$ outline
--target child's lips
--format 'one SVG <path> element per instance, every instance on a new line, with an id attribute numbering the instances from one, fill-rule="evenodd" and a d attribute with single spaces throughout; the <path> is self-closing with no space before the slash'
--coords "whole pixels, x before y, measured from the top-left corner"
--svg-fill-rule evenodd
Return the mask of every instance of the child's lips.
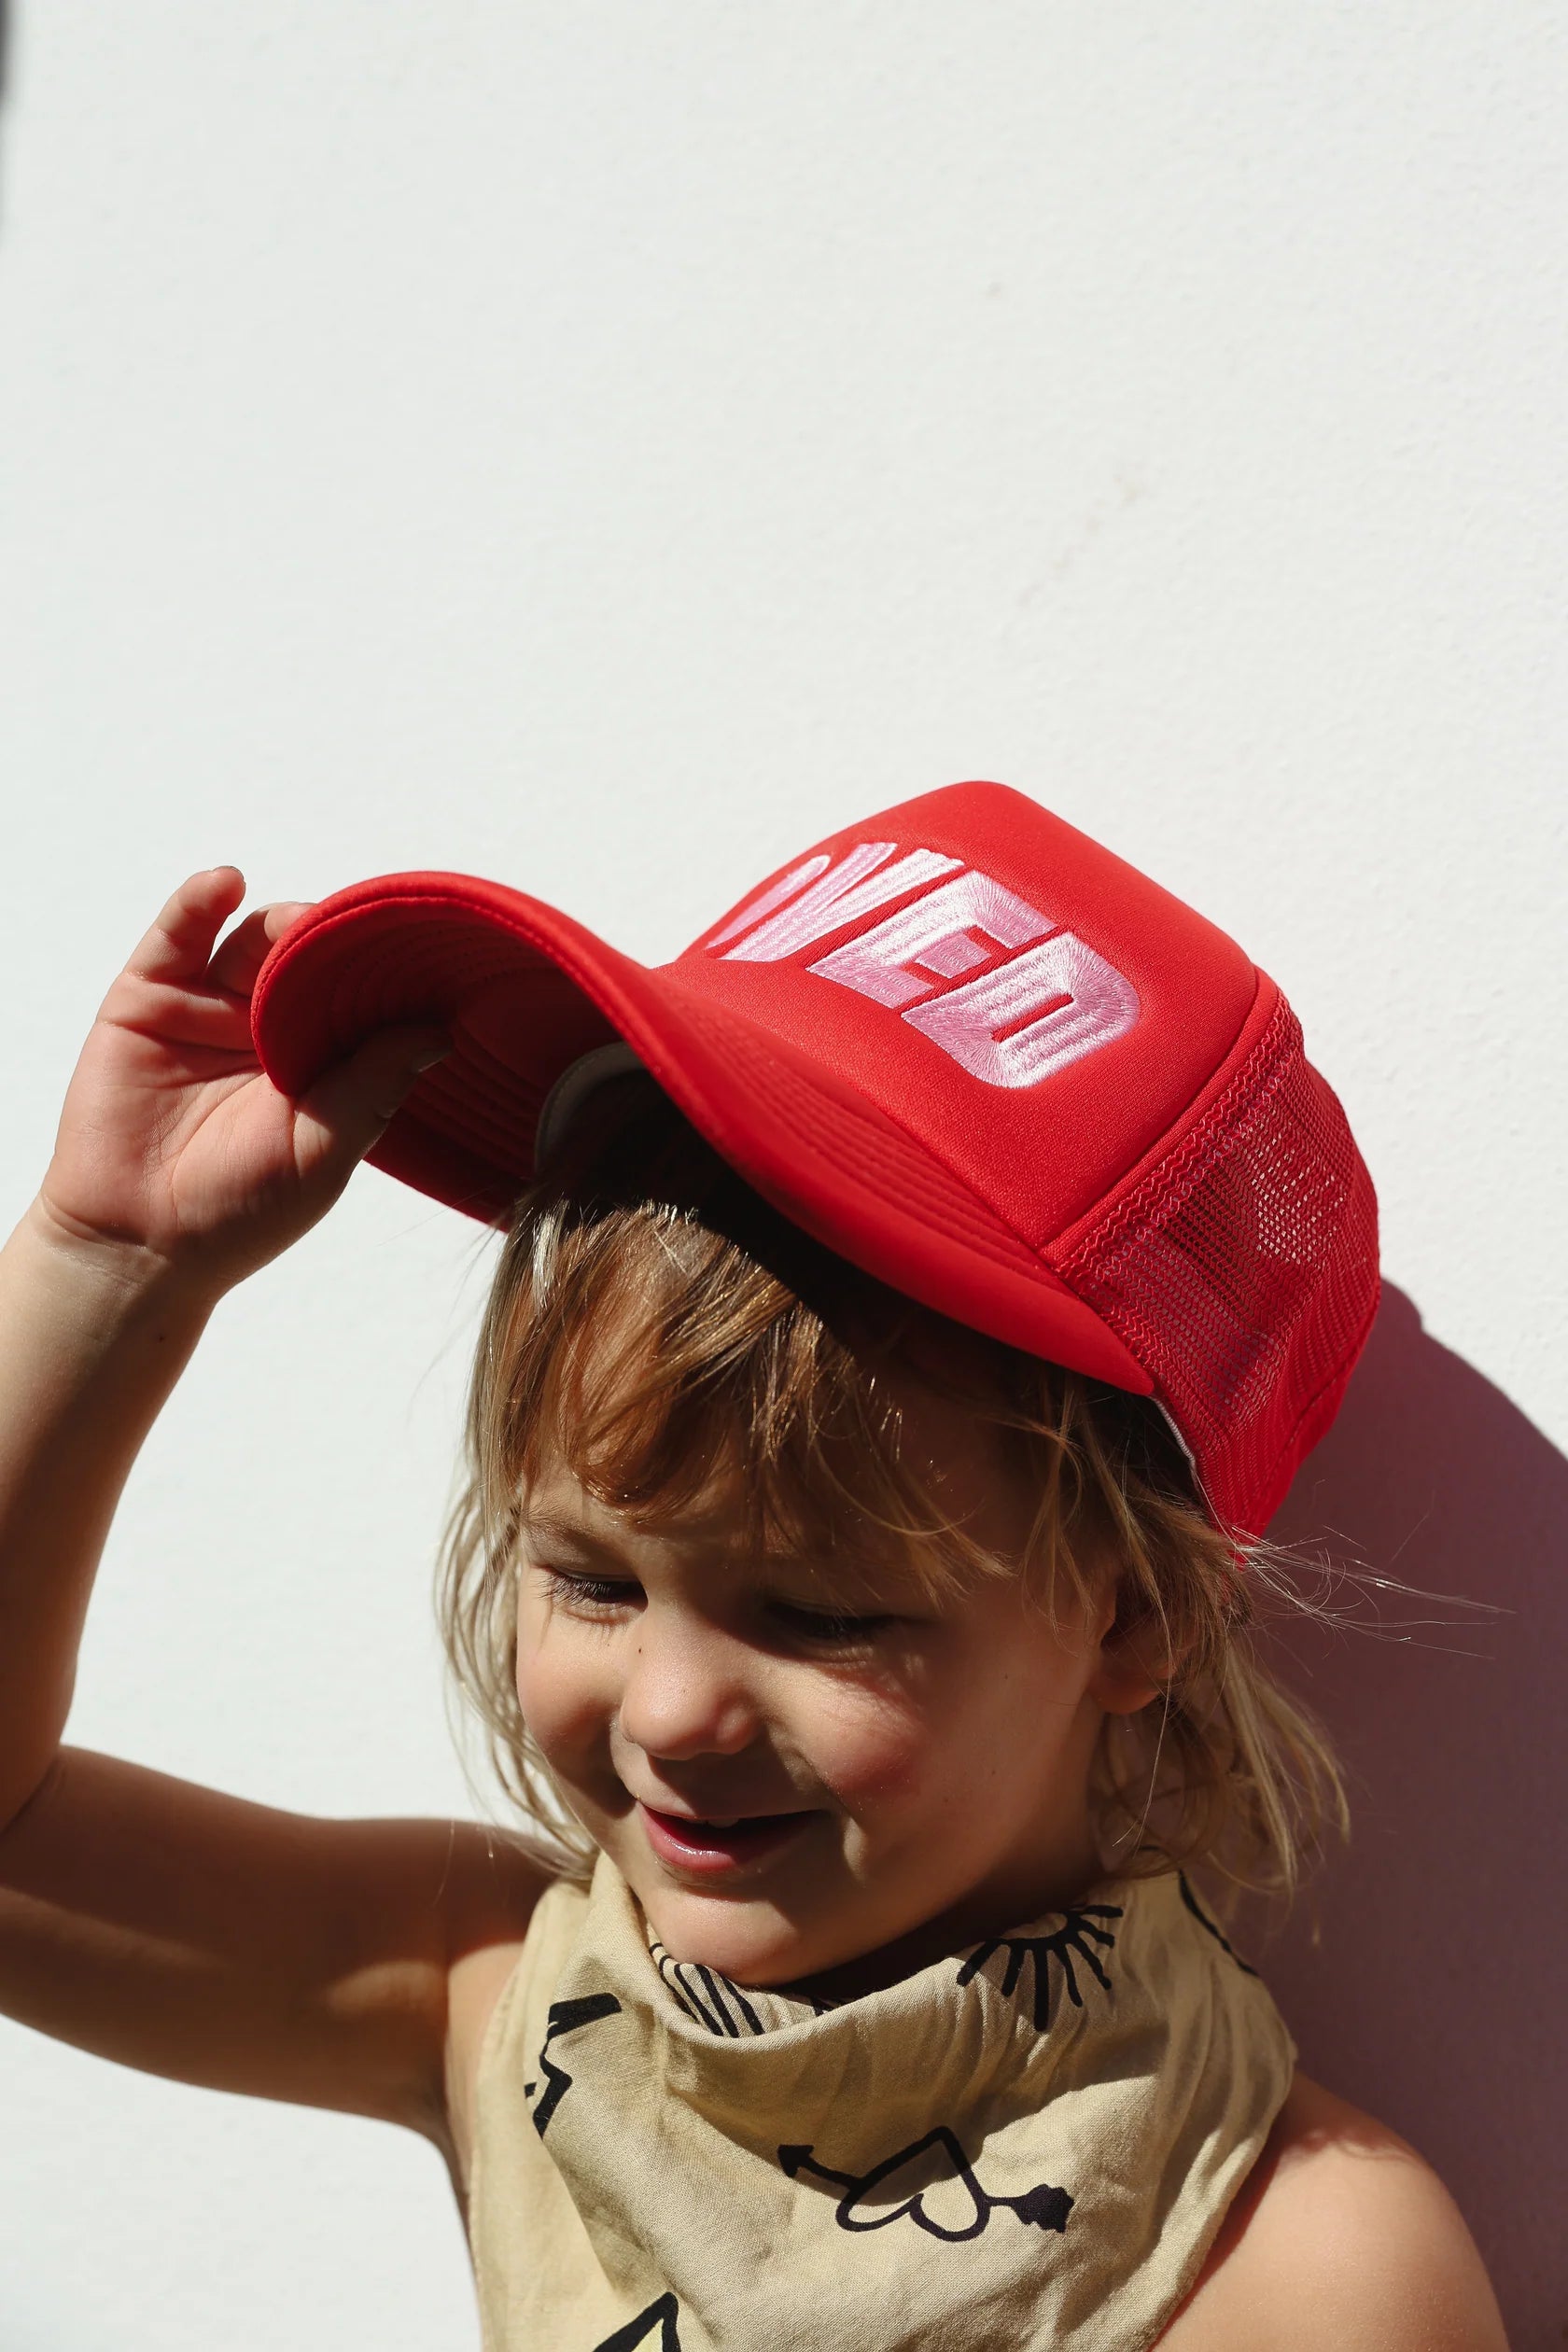
<path id="1" fill-rule="evenodd" d="M 637 1809 L 651 1847 L 658 1859 L 684 1872 L 713 1876 L 736 1871 L 775 1855 L 802 1830 L 813 1815 L 806 1811 L 743 1817 L 722 1824 L 658 1812 L 638 1799 Z"/>

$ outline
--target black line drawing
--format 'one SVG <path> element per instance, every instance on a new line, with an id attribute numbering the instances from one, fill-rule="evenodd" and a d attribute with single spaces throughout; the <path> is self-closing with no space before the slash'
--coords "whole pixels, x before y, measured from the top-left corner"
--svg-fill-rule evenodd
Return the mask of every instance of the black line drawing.
<path id="1" fill-rule="evenodd" d="M 655 2327 L 659 2329 L 658 2352 L 681 2352 L 678 2328 L 679 2303 L 673 2291 L 667 2290 L 641 2313 L 594 2347 L 594 2352 L 629 2352 L 650 2341 Z"/>
<path id="2" fill-rule="evenodd" d="M 661 1943 L 654 1942 L 648 1948 L 666 1986 L 688 2015 L 717 2036 L 740 2037 L 743 2031 L 761 2036 L 766 2029 L 741 1988 L 705 1965 L 676 1962 Z"/>
<path id="3" fill-rule="evenodd" d="M 566 2091 L 571 2086 L 573 2076 L 553 2063 L 548 2054 L 549 2044 L 559 2037 L 621 2010 L 619 1998 L 607 1992 L 551 2004 L 547 2013 L 547 2028 L 538 2063 L 549 2083 L 533 2112 L 532 2120 L 542 2137 Z M 538 2081 L 524 2083 L 525 2096 L 532 2098 L 538 2087 Z"/>
<path id="4" fill-rule="evenodd" d="M 1038 2031 L 1045 2032 L 1049 2022 L 1052 1960 L 1056 1961 L 1070 1999 L 1076 2008 L 1084 2005 L 1073 1966 L 1073 1954 L 1085 1964 L 1105 1992 L 1113 1990 L 1095 1944 L 1108 1953 L 1114 1947 L 1115 1933 L 1108 1926 L 1096 1924 L 1122 1919 L 1121 1907 L 1088 1906 L 1065 1911 L 1062 1927 L 1042 1937 L 1003 1937 L 978 1945 L 959 1966 L 957 1981 L 960 1986 L 971 1981 L 995 1954 L 1004 1951 L 1007 1956 L 1001 1990 L 1010 1996 L 1018 1985 L 1026 1958 L 1033 1964 L 1033 2022 Z"/>
<path id="5" fill-rule="evenodd" d="M 792 2179 L 807 2174 L 844 2191 L 833 2215 L 839 2227 L 849 2232 L 875 2232 L 906 2217 L 926 2233 L 948 2243 L 965 2242 L 984 2233 L 992 2213 L 1007 2207 L 1023 2222 L 1062 2234 L 1075 2199 L 1065 2190 L 1043 2182 L 1017 2196 L 992 2196 L 980 2185 L 959 2140 L 946 2126 L 938 2126 L 861 2176 L 847 2175 L 819 2163 L 808 2144 L 788 2144 L 778 2147 L 779 2164 Z M 901 2168 L 916 2166 L 927 2154 L 935 2159 L 934 2177 L 888 2209 L 872 2214 L 865 2209 L 870 2200 Z M 948 2181 L 959 2183 L 970 2198 L 972 2212 L 962 2226 L 945 2225 L 926 2208 L 926 2191 Z"/>
<path id="6" fill-rule="evenodd" d="M 661 1942 L 653 1941 L 647 1946 L 665 1983 L 687 2015 L 717 2037 L 741 2037 L 745 2033 L 760 2036 L 769 2031 L 742 1986 L 704 1964 L 676 1961 Z M 836 2005 L 813 1997 L 807 2003 L 815 2014 L 822 2015 Z"/>
<path id="7" fill-rule="evenodd" d="M 1178 1882 L 1183 1900 L 1189 1912 L 1216 1941 L 1244 1973 L 1256 1978 L 1259 1972 L 1241 1958 L 1215 1923 L 1210 1919 L 1200 1908 L 1184 1872 L 1178 1872 Z"/>

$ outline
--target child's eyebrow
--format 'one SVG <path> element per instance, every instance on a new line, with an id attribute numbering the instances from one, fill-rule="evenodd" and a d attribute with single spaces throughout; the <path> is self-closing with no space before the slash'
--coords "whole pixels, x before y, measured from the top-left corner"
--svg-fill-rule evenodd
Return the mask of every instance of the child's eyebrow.
<path id="1" fill-rule="evenodd" d="M 616 1564 L 624 1574 L 627 1566 L 613 1532 L 597 1533 L 576 1518 L 555 1513 L 547 1508 L 537 1511 L 525 1508 L 518 1512 L 517 1528 L 524 1539 L 549 1547 L 567 1550 Z M 664 1528 L 633 1532 L 651 1533 L 674 1548 L 694 1552 L 716 1548 L 699 1538 Z"/>
<path id="2" fill-rule="evenodd" d="M 736 1513 L 721 1506 L 638 1516 L 634 1510 L 623 1514 L 608 1505 L 597 1506 L 602 1525 L 592 1525 L 570 1493 L 563 1501 L 553 1484 L 542 1484 L 518 1502 L 515 1525 L 522 1535 L 610 1555 L 617 1552 L 623 1533 L 630 1540 L 649 1540 L 694 1555 L 733 1554 L 737 1561 L 752 1556 L 738 1536 Z"/>
<path id="3" fill-rule="evenodd" d="M 722 1550 L 724 1566 L 765 1577 L 781 1577 L 797 1587 L 807 1587 L 823 1597 L 867 1604 L 879 1600 L 889 1605 L 912 1598 L 920 1589 L 917 1582 L 885 1565 L 841 1569 L 835 1574 L 799 1552 L 781 1547 L 754 1552 L 743 1547 L 729 1548 L 672 1531 L 658 1531 L 678 1548 L 716 1557 Z M 573 1554 L 625 1579 L 637 1573 L 609 1538 L 596 1534 L 576 1519 L 545 1508 L 520 1510 L 516 1526 L 523 1540 L 544 1550 Z"/>
<path id="4" fill-rule="evenodd" d="M 549 1513 L 525 1510 L 519 1513 L 517 1524 L 519 1533 L 526 1540 L 590 1553 L 602 1558 L 613 1558 L 613 1547 L 579 1523 Z"/>

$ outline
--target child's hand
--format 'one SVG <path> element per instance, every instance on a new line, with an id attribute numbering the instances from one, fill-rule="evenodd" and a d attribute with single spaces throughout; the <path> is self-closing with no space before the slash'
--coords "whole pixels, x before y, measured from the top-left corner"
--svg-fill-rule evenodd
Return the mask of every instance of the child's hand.
<path id="1" fill-rule="evenodd" d="M 251 1044 L 248 1000 L 267 950 L 305 907 L 281 903 L 252 912 L 214 953 L 216 935 L 245 896 L 243 875 L 226 865 L 191 876 L 172 897 L 103 1002 L 67 1092 L 53 1157 L 34 1210 L 58 1241 L 104 1251 L 151 1280 L 173 1268 L 212 1299 L 278 1253 L 326 1213 L 419 1072 L 444 1051 L 447 1041 L 430 1027 L 383 1030 L 295 1103 L 277 1091 L 259 1068 Z"/>

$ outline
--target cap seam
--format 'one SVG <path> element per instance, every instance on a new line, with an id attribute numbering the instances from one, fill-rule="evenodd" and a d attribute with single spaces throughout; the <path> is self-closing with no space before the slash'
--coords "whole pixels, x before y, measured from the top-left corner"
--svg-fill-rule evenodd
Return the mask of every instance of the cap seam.
<path id="1" fill-rule="evenodd" d="M 1138 1189 L 1176 1148 L 1206 1099 L 1218 1099 L 1256 1042 L 1242 1050 L 1247 1032 L 1257 1014 L 1267 975 L 1254 966 L 1254 992 L 1230 1042 L 1210 1072 L 1155 1140 L 1107 1192 L 1048 1239 L 1036 1246 L 1062 1281 L 1070 1280 L 1063 1268 L 1082 1248 L 1084 1237 L 1114 1214 L 1110 1203 L 1119 1204 Z M 1276 1007 L 1271 1007 L 1258 1031 L 1261 1036 L 1281 998 L 1275 987 Z"/>
<path id="2" fill-rule="evenodd" d="M 1037 1244 L 1031 1243 L 1012 1220 L 981 1195 L 973 1183 L 924 1138 L 916 1135 L 901 1116 L 876 1102 L 871 1106 L 875 1115 L 887 1120 L 906 1141 L 943 1170 L 944 1174 L 974 1203 L 982 1213 L 1002 1226 L 1031 1264 L 1048 1275 L 1055 1274 Z M 832 1165 L 831 1155 L 809 1139 L 797 1136 L 796 1143 L 805 1142 L 820 1160 Z M 756 1025 L 765 1039 L 772 1033 Z M 1017 1263 L 998 1258 L 997 1263 Z"/>

